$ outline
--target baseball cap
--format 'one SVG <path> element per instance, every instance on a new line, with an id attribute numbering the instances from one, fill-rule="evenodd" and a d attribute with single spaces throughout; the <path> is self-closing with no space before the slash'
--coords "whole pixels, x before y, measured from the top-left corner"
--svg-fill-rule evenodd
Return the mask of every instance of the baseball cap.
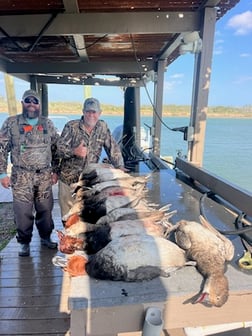
<path id="1" fill-rule="evenodd" d="M 98 100 L 94 98 L 87 98 L 84 103 L 83 107 L 83 111 L 87 111 L 91 110 L 97 112 L 101 112 L 100 104 Z"/>
<path id="2" fill-rule="evenodd" d="M 36 91 L 29 89 L 31 90 L 26 90 L 23 95 L 22 97 L 22 101 L 23 100 L 28 97 L 34 97 L 38 99 L 40 102 L 40 97 L 38 93 Z"/>

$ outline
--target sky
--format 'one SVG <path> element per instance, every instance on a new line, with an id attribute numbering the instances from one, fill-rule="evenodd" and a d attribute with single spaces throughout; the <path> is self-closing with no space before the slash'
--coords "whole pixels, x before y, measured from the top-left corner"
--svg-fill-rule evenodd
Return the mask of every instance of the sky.
<path id="1" fill-rule="evenodd" d="M 211 80 L 208 104 L 210 106 L 225 106 L 242 107 L 248 105 L 252 105 L 252 0 L 241 0 L 238 4 L 217 22 L 216 26 L 212 64 Z M 164 80 L 164 91 L 163 104 L 187 105 L 191 104 L 194 63 L 194 55 L 188 53 L 181 56 L 167 68 Z M 60 85 L 48 84 L 49 101 L 53 102 L 62 101 L 82 102 L 85 99 L 83 86 L 73 85 Z M 122 106 L 123 102 L 124 94 L 122 89 L 117 87 L 93 86 L 91 89 L 91 95 L 99 99 L 104 104 Z M 22 94 L 25 90 L 29 88 L 29 83 L 18 79 L 14 79 L 17 100 L 21 100 Z M 140 101 L 142 105 L 150 105 L 149 95 L 152 100 L 153 84 L 151 83 L 147 85 L 148 95 L 146 89 L 142 88 Z M 6 97 L 3 73 L 0 72 L 0 96 Z"/>

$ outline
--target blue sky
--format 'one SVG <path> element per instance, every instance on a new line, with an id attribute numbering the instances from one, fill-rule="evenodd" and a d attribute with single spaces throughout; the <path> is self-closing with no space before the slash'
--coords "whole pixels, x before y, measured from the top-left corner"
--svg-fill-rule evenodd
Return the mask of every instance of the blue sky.
<path id="1" fill-rule="evenodd" d="M 209 106 L 238 106 L 252 105 L 252 4 L 252 0 L 241 0 L 236 7 L 229 11 L 222 19 L 217 22 L 214 46 L 214 52 L 212 64 L 211 82 L 209 98 Z M 185 54 L 169 66 L 165 74 L 164 91 L 164 95 L 163 104 L 191 105 L 191 101 L 194 60 L 194 54 Z M 75 85 L 48 85 L 49 101 L 67 101 L 82 102 L 84 98 L 84 91 L 83 87 Z M 92 96 L 97 97 L 103 104 L 123 105 L 123 92 L 120 88 L 116 88 L 100 86 L 101 87 L 92 87 Z M 22 93 L 29 87 L 29 83 L 16 79 L 15 80 L 16 99 L 21 100 Z M 3 74 L 0 72 L 0 96 L 6 96 L 3 78 Z M 145 90 L 141 88 L 141 104 L 150 104 Z M 147 87 L 152 99 L 152 89 L 153 85 L 149 84 Z"/>

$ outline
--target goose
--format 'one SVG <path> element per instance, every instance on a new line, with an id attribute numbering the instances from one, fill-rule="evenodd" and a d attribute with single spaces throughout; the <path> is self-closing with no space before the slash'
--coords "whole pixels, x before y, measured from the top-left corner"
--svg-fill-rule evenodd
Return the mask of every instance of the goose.
<path id="1" fill-rule="evenodd" d="M 216 229 L 201 216 L 200 217 L 201 224 L 194 221 L 181 220 L 171 229 L 175 231 L 175 239 L 177 244 L 186 251 L 187 258 L 196 261 L 197 268 L 204 277 L 205 278 L 203 290 L 198 296 L 194 303 L 200 302 L 208 304 L 213 306 L 220 307 L 227 302 L 229 291 L 228 280 L 224 273 L 225 273 L 225 265 L 226 261 L 231 261 L 234 255 L 234 247 L 231 241 L 218 232 Z"/>

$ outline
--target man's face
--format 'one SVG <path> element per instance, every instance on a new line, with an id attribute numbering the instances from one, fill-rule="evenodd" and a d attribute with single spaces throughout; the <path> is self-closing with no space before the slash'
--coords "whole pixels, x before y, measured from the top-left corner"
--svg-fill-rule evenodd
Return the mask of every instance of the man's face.
<path id="1" fill-rule="evenodd" d="M 93 110 L 89 110 L 87 111 L 83 111 L 84 118 L 84 122 L 87 127 L 94 128 L 100 116 L 101 112 L 97 112 Z"/>
<path id="2" fill-rule="evenodd" d="M 40 104 L 39 100 L 35 97 L 31 96 L 29 96 L 22 101 L 23 110 L 23 114 L 25 118 L 33 119 L 38 117 L 40 113 Z"/>

